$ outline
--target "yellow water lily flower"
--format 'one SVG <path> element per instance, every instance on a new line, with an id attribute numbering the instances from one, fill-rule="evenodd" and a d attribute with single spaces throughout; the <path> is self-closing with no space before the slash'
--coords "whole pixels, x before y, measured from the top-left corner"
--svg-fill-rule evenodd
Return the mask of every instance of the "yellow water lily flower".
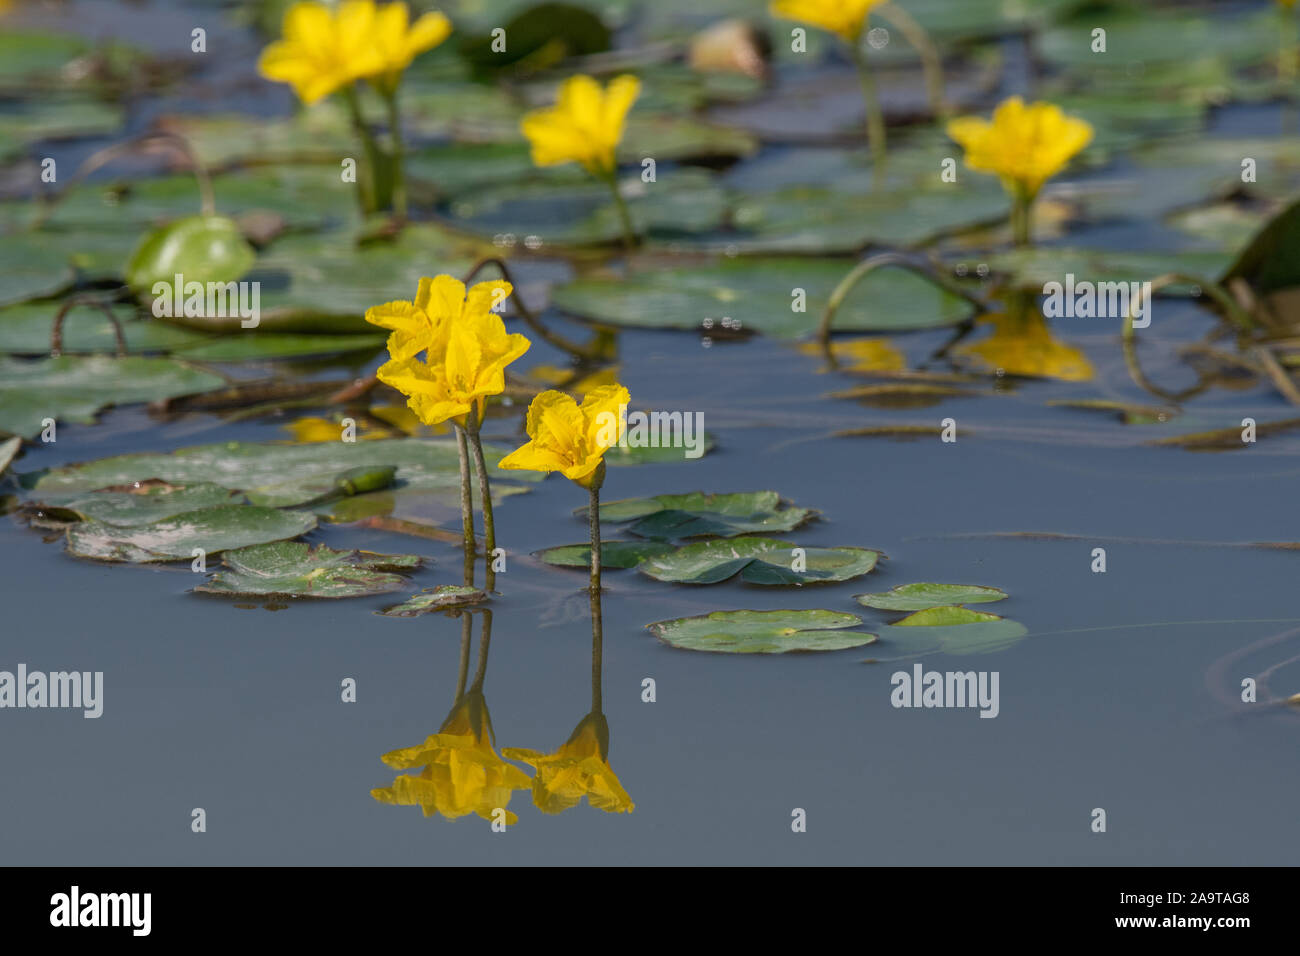
<path id="1" fill-rule="evenodd" d="M 502 752 L 507 758 L 524 762 L 535 768 L 537 772 L 532 782 L 534 804 L 544 813 L 557 814 L 577 805 L 585 797 L 593 808 L 611 812 L 631 812 L 635 806 L 608 762 L 608 727 L 604 714 L 594 713 L 583 719 L 564 745 L 549 756 L 527 748 L 504 748 Z"/>
<path id="2" fill-rule="evenodd" d="M 770 7 L 772 15 L 780 18 L 794 20 L 834 32 L 849 43 L 857 43 L 870 13 L 874 8 L 883 4 L 887 0 L 773 0 Z"/>
<path id="3" fill-rule="evenodd" d="M 463 425 L 470 410 L 477 409 L 477 422 L 483 419 L 486 397 L 504 392 L 504 368 L 529 349 L 531 341 L 522 334 L 506 332 L 502 318 L 490 312 L 474 312 L 446 324 L 445 352 L 439 357 L 431 347 L 426 362 L 415 356 L 392 359 L 377 370 L 377 378 L 408 396 L 408 404 L 424 424 L 432 425 L 451 420 Z"/>
<path id="4" fill-rule="evenodd" d="M 1094 370 L 1084 351 L 1054 337 L 1042 315 L 1031 310 L 1021 313 L 990 313 L 981 317 L 979 325 L 992 325 L 992 335 L 974 344 L 960 345 L 954 349 L 954 355 L 967 360 L 979 370 L 1018 376 L 1048 378 L 1066 381 L 1090 381 L 1094 376 Z"/>
<path id="5" fill-rule="evenodd" d="M 490 313 L 502 303 L 513 291 L 511 284 L 500 279 L 478 283 L 467 291 L 464 283 L 445 273 L 434 278 L 420 278 L 414 301 L 399 300 L 372 307 L 365 314 L 366 322 L 391 330 L 388 345 L 391 358 L 395 360 L 409 359 L 423 351 L 428 353 L 430 362 L 436 364 L 442 361 L 446 348 L 448 330 L 468 316 Z"/>
<path id="6" fill-rule="evenodd" d="M 978 117 L 965 117 L 951 121 L 947 127 L 948 135 L 965 149 L 965 165 L 974 170 L 999 175 L 1008 191 L 1032 200 L 1046 181 L 1064 169 L 1072 158 L 1082 151 L 1092 140 L 1095 131 L 1087 121 L 1066 115 L 1058 106 L 1043 101 L 1027 105 L 1018 95 L 1006 100 L 997 107 L 990 122 Z"/>
<path id="7" fill-rule="evenodd" d="M 521 120 L 521 130 L 531 144 L 532 161 L 539 166 L 550 166 L 577 161 L 595 175 L 609 177 L 616 167 L 615 151 L 623 136 L 626 116 L 639 94 L 641 82 L 632 75 L 616 76 L 605 89 L 591 76 L 574 75 L 562 83 L 555 106 L 531 111 Z"/>
<path id="8" fill-rule="evenodd" d="M 390 787 L 372 789 L 371 794 L 378 801 L 394 805 L 418 805 L 426 817 L 438 813 L 452 820 L 472 813 L 491 821 L 497 809 L 506 810 L 505 818 L 508 825 L 517 822 L 517 815 L 507 810 L 513 792 L 531 786 L 531 779 L 516 766 L 507 763 L 495 752 L 493 732 L 485 701 L 481 693 L 471 691 L 460 700 L 438 732 L 428 737 L 423 744 L 390 752 L 382 756 L 383 762 L 396 769 L 424 768 L 418 775 L 407 774 L 396 777 Z"/>
<path id="9" fill-rule="evenodd" d="M 345 0 L 335 11 L 325 4 L 317 2 L 297 2 L 284 13 L 283 38 L 269 45 L 262 53 L 258 66 L 260 74 L 269 79 L 290 84 L 303 102 L 310 106 L 354 80 L 384 72 L 385 62 L 373 39 L 376 11 L 374 0 Z"/>
<path id="10" fill-rule="evenodd" d="M 550 390 L 541 393 L 534 398 L 527 412 L 526 429 L 530 441 L 505 457 L 499 464 L 500 468 L 549 472 L 556 471 L 588 489 L 608 447 L 618 444 L 626 430 L 626 407 L 631 395 L 622 385 L 606 385 L 590 390 L 579 407 L 572 397 L 562 392 Z"/>
<path id="11" fill-rule="evenodd" d="M 380 84 L 391 90 L 396 86 L 401 74 L 418 55 L 441 44 L 452 32 L 452 22 L 442 13 L 434 11 L 423 14 L 413 23 L 409 23 L 409 12 L 406 2 L 393 2 L 377 9 L 374 26 L 373 42 L 384 63 Z"/>

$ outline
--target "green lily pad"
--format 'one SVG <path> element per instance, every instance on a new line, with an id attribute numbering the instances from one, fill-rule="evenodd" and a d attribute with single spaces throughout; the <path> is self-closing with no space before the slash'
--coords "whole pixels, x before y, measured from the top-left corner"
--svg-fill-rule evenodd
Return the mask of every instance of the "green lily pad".
<path id="1" fill-rule="evenodd" d="M 144 482 L 128 490 L 108 489 L 62 501 L 56 499 L 42 503 L 39 507 L 56 517 L 68 516 L 77 520 L 91 520 L 118 527 L 131 527 L 145 525 L 190 512 L 219 506 L 243 503 L 243 495 L 211 483 L 182 486 L 170 485 L 164 482 Z"/>
<path id="2" fill-rule="evenodd" d="M 94 422 L 96 414 L 106 406 L 153 401 L 211 390 L 224 384 L 224 380 L 213 374 L 163 358 L 88 356 L 64 356 L 36 361 L 21 361 L 0 357 L 0 432 L 30 438 L 39 434 L 45 418 L 89 424 Z M 96 487 L 125 482 L 106 481 Z"/>
<path id="3" fill-rule="evenodd" d="M 273 333 L 240 333 L 232 332 L 225 337 L 207 341 L 178 350 L 177 355 L 190 360 L 224 362 L 257 361 L 343 354 L 348 352 L 375 351 L 383 347 L 385 340 L 383 335 L 346 334 L 334 335 L 279 334 Z"/>
<path id="4" fill-rule="evenodd" d="M 69 256 L 41 241 L 40 234 L 23 233 L 0 235 L 0 306 L 56 294 L 70 285 L 74 280 L 76 273 Z"/>
<path id="5" fill-rule="evenodd" d="M 408 580 L 399 573 L 420 567 L 423 559 L 414 555 L 391 555 L 360 551 L 339 551 L 320 544 L 313 549 L 302 541 L 277 541 L 226 552 L 222 559 L 228 570 L 217 571 L 207 582 L 196 587 L 194 591 L 235 596 L 278 596 L 298 598 L 341 598 L 367 596 L 399 590 L 405 586 Z"/>
<path id="6" fill-rule="evenodd" d="M 44 355 L 50 352 L 53 321 L 60 307 L 59 302 L 43 301 L 22 303 L 0 309 L 0 352 L 15 354 Z M 140 316 L 132 306 L 115 304 L 109 307 L 122 326 L 128 354 L 169 352 L 210 342 L 206 336 L 159 321 Z M 62 328 L 61 354 L 92 353 L 112 353 L 117 348 L 113 325 L 99 308 L 82 305 L 71 309 L 66 313 Z"/>
<path id="7" fill-rule="evenodd" d="M 256 261 L 256 253 L 243 236 L 237 223 L 227 217 L 198 215 L 180 219 L 147 235 L 125 265 L 125 282 L 138 294 L 147 296 L 156 282 L 172 284 L 176 275 L 183 275 L 185 283 L 229 282 L 240 279 Z"/>
<path id="8" fill-rule="evenodd" d="M 1206 281 L 1212 281 L 1223 272 L 1229 262 L 1229 255 L 1219 252 L 1152 253 L 1053 247 L 1016 249 L 992 254 L 985 259 L 994 272 L 1007 274 L 1015 287 L 1040 291 L 1047 282 L 1063 282 L 1066 275 L 1072 273 L 1091 282 L 1134 282 L 1149 281 L 1167 272 L 1177 272 L 1206 277 Z M 1162 290 L 1163 294 L 1188 293 L 1185 285 L 1172 285 Z"/>
<path id="9" fill-rule="evenodd" d="M 161 123 L 165 128 L 184 137 L 204 165 L 211 170 L 219 170 L 241 163 L 268 165 L 319 163 L 340 172 L 343 157 L 361 158 L 361 147 L 354 141 L 345 109 L 334 97 L 313 106 L 299 110 L 292 117 L 264 119 L 241 114 L 195 113 L 162 117 Z"/>
<path id="10" fill-rule="evenodd" d="M 673 547 L 662 543 L 638 541 L 601 541 L 601 564 L 603 569 L 624 569 L 634 567 L 648 558 L 662 555 L 672 551 Z M 548 564 L 567 567 L 590 568 L 591 544 L 576 544 L 549 548 L 535 553 L 538 558 Z"/>
<path id="11" fill-rule="evenodd" d="M 191 559 L 195 548 L 210 554 L 296 537 L 316 528 L 316 517 L 306 512 L 287 511 L 248 505 L 223 505 L 177 515 L 148 524 L 123 527 L 88 520 L 71 526 L 67 530 L 68 551 L 76 556 L 111 562 L 147 563 Z"/>
<path id="12" fill-rule="evenodd" d="M 876 635 L 848 629 L 862 623 L 856 615 L 820 609 L 816 610 L 732 611 L 716 611 L 706 615 L 657 622 L 646 626 L 659 639 L 674 647 L 692 650 L 728 653 L 777 653 L 839 650 L 863 646 L 876 640 Z"/>
<path id="13" fill-rule="evenodd" d="M 644 538 L 670 539 L 706 536 L 730 537 L 758 532 L 790 532 L 817 514 L 814 510 L 791 506 L 783 502 L 775 491 L 741 493 L 706 494 L 701 492 L 678 495 L 660 495 L 647 498 L 614 500 L 600 503 L 601 521 L 621 522 L 634 521 L 627 530 Z M 587 508 L 582 508 L 575 513 L 586 516 Z"/>
<path id="14" fill-rule="evenodd" d="M 733 319 L 744 328 L 789 339 L 813 332 L 832 290 L 853 265 L 829 260 L 743 258 L 700 267 L 659 268 L 618 278 L 581 278 L 552 290 L 552 303 L 564 311 L 595 322 L 616 326 L 701 330 L 705 320 Z M 906 330 L 954 325 L 971 316 L 972 306 L 911 272 L 890 268 L 873 271 L 855 286 L 837 311 L 834 329 L 853 331 Z M 805 311 L 795 311 L 797 289 L 806 292 Z"/>
<path id="15" fill-rule="evenodd" d="M 124 126 L 125 113 L 121 106 L 84 96 L 75 95 L 42 97 L 39 103 L 20 104 L 0 112 L 0 159 L 6 159 L 41 141 L 70 139 L 113 135 Z"/>
<path id="16" fill-rule="evenodd" d="M 700 454 L 696 457 L 687 456 L 687 452 L 692 450 L 683 447 L 661 446 L 660 447 L 623 445 L 613 446 L 606 451 L 604 461 L 608 467 L 632 466 L 697 460 L 712 451 L 717 443 L 709 433 L 705 432 L 698 448 Z"/>
<path id="17" fill-rule="evenodd" d="M 1025 637 L 1028 632 L 1022 623 L 962 608 L 941 607 L 920 611 L 897 623 L 882 629 L 881 637 L 910 655 L 937 652 L 955 655 L 990 653 L 1007 649 Z"/>
<path id="18" fill-rule="evenodd" d="M 410 618 L 434 611 L 483 603 L 489 598 L 484 591 L 469 586 L 444 584 L 417 593 L 402 603 L 374 612 L 383 616 Z"/>
<path id="19" fill-rule="evenodd" d="M 853 547 L 803 549 L 805 570 L 793 571 L 795 545 L 776 539 L 749 537 L 699 542 L 686 545 L 671 553 L 645 560 L 638 566 L 641 571 L 658 580 L 686 584 L 712 584 L 727 580 L 739 574 L 743 582 L 762 585 L 799 585 L 847 580 L 871 572 L 880 556 L 878 551 Z"/>
<path id="20" fill-rule="evenodd" d="M 1006 598 L 1008 594 L 997 588 L 984 586 L 929 583 L 915 583 L 893 587 L 889 592 L 855 595 L 855 599 L 861 604 L 878 609 L 900 611 L 919 611 L 952 605 L 993 602 Z"/>

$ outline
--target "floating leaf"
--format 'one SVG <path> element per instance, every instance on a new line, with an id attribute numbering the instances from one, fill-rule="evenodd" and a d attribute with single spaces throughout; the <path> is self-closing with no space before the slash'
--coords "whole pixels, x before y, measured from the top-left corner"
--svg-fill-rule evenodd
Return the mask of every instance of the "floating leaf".
<path id="1" fill-rule="evenodd" d="M 707 432 L 694 438 L 697 443 L 697 448 L 677 447 L 665 445 L 659 447 L 623 444 L 610 447 L 606 452 L 604 460 L 609 467 L 661 464 L 684 461 L 694 461 L 708 453 L 716 446 L 712 436 Z"/>
<path id="2" fill-rule="evenodd" d="M 91 520 L 114 526 L 127 527 L 146 525 L 186 513 L 224 505 L 243 503 L 243 495 L 215 484 L 203 483 L 185 486 L 170 485 L 165 482 L 145 482 L 126 489 L 110 488 L 64 501 L 55 499 L 36 506 L 55 517 L 67 517 L 74 520 Z"/>
<path id="3" fill-rule="evenodd" d="M 929 407 L 940 403 L 947 398 L 972 397 L 977 394 L 971 390 L 948 385 L 929 383 L 889 383 L 862 386 L 830 392 L 828 398 L 855 400 L 866 406 L 885 408 L 906 408 Z"/>
<path id="4" fill-rule="evenodd" d="M 1231 261 L 1227 253 L 1219 252 L 1191 252 L 1161 253 L 1052 247 L 1015 249 L 986 256 L 987 263 L 994 272 L 1006 274 L 1016 287 L 1041 292 L 1045 284 L 1052 282 L 1064 283 L 1067 275 L 1086 276 L 1089 282 L 1144 282 L 1170 272 L 1205 276 L 1208 281 L 1221 274 Z M 1188 294 L 1190 290 L 1186 284 L 1173 284 L 1161 290 L 1164 295 Z"/>
<path id="5" fill-rule="evenodd" d="M 375 612 L 384 616 L 395 617 L 414 617 L 433 611 L 482 603 L 488 599 L 488 595 L 482 590 L 468 586 L 445 584 L 419 592 L 400 604 Z"/>
<path id="6" fill-rule="evenodd" d="M 107 406 L 153 401 L 211 390 L 225 384 L 223 379 L 211 373 L 162 358 L 89 356 L 64 356 L 34 361 L 21 361 L 0 357 L 0 432 L 31 438 L 40 433 L 45 418 L 89 424 L 93 422 L 98 411 Z M 87 490 L 156 476 L 145 475 L 121 481 L 106 481 Z"/>
<path id="7" fill-rule="evenodd" d="M 634 567 L 646 559 L 671 552 L 673 547 L 662 543 L 639 541 L 601 541 L 601 564 L 603 569 L 624 569 Z M 546 549 L 535 553 L 538 558 L 548 564 L 567 567 L 590 568 L 591 544 L 574 544 Z"/>
<path id="8" fill-rule="evenodd" d="M 552 301 L 559 309 L 592 321 L 615 326 L 703 330 L 705 320 L 738 319 L 742 328 L 782 337 L 795 337 L 812 332 L 832 291 L 852 266 L 831 260 L 742 258 L 700 267 L 659 268 L 616 278 L 582 278 L 552 290 Z M 970 316 L 972 306 L 920 277 L 899 269 L 881 269 L 867 275 L 853 289 L 836 313 L 835 329 L 856 331 L 928 328 L 955 324 Z M 806 290 L 806 312 L 792 311 L 792 289 Z"/>
<path id="9" fill-rule="evenodd" d="M 936 606 L 932 605 L 907 616 L 893 626 L 952 626 L 1001 620 L 1000 616 L 986 612 L 974 611 L 963 607 L 951 606 Z"/>
<path id="10" fill-rule="evenodd" d="M 787 532 L 795 529 L 817 513 L 813 510 L 787 505 L 775 491 L 709 494 L 699 492 L 677 495 L 660 495 L 647 498 L 614 500 L 600 503 L 601 520 L 614 522 L 633 521 L 627 530 L 641 537 L 667 539 L 707 536 L 729 537 L 758 532 Z M 582 508 L 575 512 L 584 516 L 588 509 Z"/>
<path id="11" fill-rule="evenodd" d="M 22 445 L 22 440 L 19 436 L 0 441 L 0 476 L 3 476 L 9 466 L 20 450 Z"/>
<path id="12" fill-rule="evenodd" d="M 418 569 L 423 559 L 414 555 L 393 555 L 359 551 L 342 551 L 319 545 L 313 549 L 306 542 L 278 541 L 226 552 L 222 559 L 228 570 L 218 571 L 205 583 L 195 588 L 199 592 L 238 596 L 278 596 L 300 598 L 342 598 L 374 595 L 401 589 L 408 581 L 398 572 Z"/>
<path id="13" fill-rule="evenodd" d="M 729 653 L 779 653 L 813 651 L 830 651 L 862 646 L 877 640 L 874 634 L 849 630 L 862 622 L 856 615 L 820 610 L 716 611 L 706 615 L 657 622 L 647 626 L 659 639 L 674 647 L 693 650 Z"/>
<path id="14" fill-rule="evenodd" d="M 779 540 L 753 537 L 705 541 L 687 545 L 666 555 L 648 559 L 638 566 L 641 571 L 658 580 L 690 584 L 713 584 L 740 575 L 742 582 L 763 585 L 798 585 L 846 580 L 871 572 L 880 556 L 880 552 L 856 547 L 823 548 L 802 548 L 805 570 L 793 571 L 796 546 Z"/>
<path id="15" fill-rule="evenodd" d="M 941 607 L 917 612 L 902 621 L 884 628 L 880 636 L 891 644 L 897 645 L 908 655 L 936 652 L 957 655 L 989 653 L 1004 650 L 1023 639 L 1029 631 L 1018 622 L 962 608 Z"/>
<path id="16" fill-rule="evenodd" d="M 1249 443 L 1242 441 L 1243 430 L 1239 425 L 1226 428 L 1174 436 L 1151 440 L 1147 444 L 1158 446 L 1174 446 L 1196 451 L 1212 451 L 1235 450 L 1249 447 Z M 1255 431 L 1257 438 L 1294 430 L 1300 427 L 1300 417 L 1272 422 L 1257 423 Z"/>
<path id="17" fill-rule="evenodd" d="M 180 219 L 151 233 L 144 238 L 125 266 L 125 279 L 129 287 L 139 295 L 149 295 L 156 281 L 172 286 L 177 275 L 182 275 L 186 287 L 192 282 L 204 284 L 229 282 L 240 279 L 254 263 L 257 255 L 242 234 L 237 223 L 227 217 L 199 215 Z M 176 313 L 181 311 L 180 303 L 172 303 Z"/>
<path id="18" fill-rule="evenodd" d="M 1079 409 L 1115 413 L 1126 424 L 1150 424 L 1167 422 L 1179 414 L 1178 409 L 1170 407 L 1141 405 L 1119 401 L 1099 399 L 1085 400 L 1062 400 L 1049 400 L 1046 405 L 1056 407 L 1066 407 Z"/>
<path id="19" fill-rule="evenodd" d="M 179 349 L 176 354 L 189 360 L 223 362 L 258 361 L 332 355 L 358 351 L 376 351 L 384 346 L 384 336 L 358 334 L 316 335 L 257 333 L 243 333 L 233 333 L 224 337 Z"/>
<path id="20" fill-rule="evenodd" d="M 918 611 L 947 606 L 998 601 L 1008 597 L 1005 592 L 995 587 L 930 583 L 916 583 L 896 586 L 888 592 L 856 595 L 855 599 L 861 604 L 878 609 L 900 611 Z"/>
<path id="21" fill-rule="evenodd" d="M 194 549 L 201 549 L 208 555 L 227 550 L 296 537 L 316 528 L 316 517 L 306 512 L 286 511 L 247 505 L 224 505 L 173 516 L 153 523 L 128 527 L 113 526 L 96 521 L 86 521 L 70 526 L 67 531 L 68 551 L 76 556 L 106 561 L 140 563 L 192 559 Z"/>
<path id="22" fill-rule="evenodd" d="M 43 301 L 17 304 L 0 310 L 0 352 L 19 354 L 46 355 L 50 352 L 53 320 L 62 305 L 58 302 Z M 143 318 L 131 306 L 116 304 L 109 307 L 121 324 L 128 353 L 170 352 L 209 343 L 209 337 L 156 320 Z M 66 313 L 62 328 L 61 353 L 65 355 L 80 353 L 115 353 L 117 345 L 113 325 L 99 308 L 82 305 L 72 308 Z"/>

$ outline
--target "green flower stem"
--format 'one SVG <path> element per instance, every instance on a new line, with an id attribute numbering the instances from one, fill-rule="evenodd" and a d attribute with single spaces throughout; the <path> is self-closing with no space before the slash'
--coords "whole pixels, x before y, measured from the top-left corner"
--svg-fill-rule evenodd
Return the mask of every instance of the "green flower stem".
<path id="1" fill-rule="evenodd" d="M 629 253 L 636 247 L 636 234 L 627 205 L 618 188 L 617 175 L 617 169 L 612 169 L 604 177 L 611 190 L 619 215 L 623 233 L 623 240 L 625 248 Z"/>
<path id="2" fill-rule="evenodd" d="M 866 55 L 859 42 L 852 45 L 852 55 L 858 71 L 866 112 L 867 132 L 877 178 L 883 171 L 887 155 L 886 130 L 883 113 L 880 106 L 875 79 Z"/>
<path id="3" fill-rule="evenodd" d="M 592 595 L 598 596 L 601 591 L 601 541 L 599 503 L 599 492 L 605 475 L 605 464 L 602 460 L 593 476 L 589 489 L 589 523 L 591 550 L 590 555 L 590 590 Z"/>
<path id="4" fill-rule="evenodd" d="M 488 473 L 482 446 L 479 423 L 475 412 L 471 411 L 468 419 L 471 423 L 468 432 L 481 498 L 484 526 L 486 557 L 486 591 L 492 591 L 495 583 L 495 573 L 492 566 L 496 547 L 493 508 Z"/>
<path id="5" fill-rule="evenodd" d="M 1018 188 L 1013 195 L 1013 204 L 1011 214 L 1011 221 L 1014 244 L 1019 247 L 1032 246 L 1032 208 L 1035 197 Z"/>
<path id="6" fill-rule="evenodd" d="M 376 143 L 363 117 L 354 84 L 343 87 L 344 100 L 347 105 L 353 129 L 360 139 L 366 156 L 369 176 L 359 177 L 359 185 L 363 210 L 368 213 L 377 211 L 377 179 L 381 173 L 381 157 Z"/>
<path id="7" fill-rule="evenodd" d="M 938 120 L 945 119 L 949 111 L 944 96 L 944 81 L 942 59 L 938 49 L 926 31 L 906 10 L 892 3 L 886 3 L 872 12 L 897 28 L 917 52 L 921 60 L 923 73 L 932 112 Z"/>
<path id="8" fill-rule="evenodd" d="M 383 87 L 383 95 L 387 110 L 391 144 L 392 166 L 392 196 L 394 213 L 398 221 L 405 223 L 407 216 L 407 200 L 404 170 L 404 144 L 401 126 L 401 119 L 398 104 L 398 87 L 395 82 L 391 87 Z"/>
<path id="9" fill-rule="evenodd" d="M 473 518 L 473 508 L 469 467 L 469 459 L 468 442 L 465 428 L 454 424 L 458 446 L 461 485 L 461 507 L 464 555 L 465 585 L 472 586 L 476 553 Z"/>

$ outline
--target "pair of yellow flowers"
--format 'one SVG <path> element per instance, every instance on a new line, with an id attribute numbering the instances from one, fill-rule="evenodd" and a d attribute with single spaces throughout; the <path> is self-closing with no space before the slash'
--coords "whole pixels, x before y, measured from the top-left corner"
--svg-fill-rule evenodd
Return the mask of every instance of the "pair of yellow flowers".
<path id="1" fill-rule="evenodd" d="M 505 391 L 505 368 L 529 350 L 532 342 L 522 334 L 508 332 L 496 311 L 513 291 L 510 283 L 500 280 L 481 282 L 469 288 L 450 275 L 421 279 L 414 301 L 394 301 L 368 309 L 365 320 L 390 331 L 388 346 L 390 358 L 377 372 L 377 378 L 408 396 L 408 404 L 423 423 L 431 425 L 450 421 L 475 433 L 484 416 L 486 399 Z M 530 441 L 499 462 L 501 468 L 557 472 L 589 489 L 606 451 L 622 438 L 629 393 L 622 385 L 604 385 L 589 392 L 580 405 L 566 393 L 549 389 L 533 399 L 525 422 Z"/>

